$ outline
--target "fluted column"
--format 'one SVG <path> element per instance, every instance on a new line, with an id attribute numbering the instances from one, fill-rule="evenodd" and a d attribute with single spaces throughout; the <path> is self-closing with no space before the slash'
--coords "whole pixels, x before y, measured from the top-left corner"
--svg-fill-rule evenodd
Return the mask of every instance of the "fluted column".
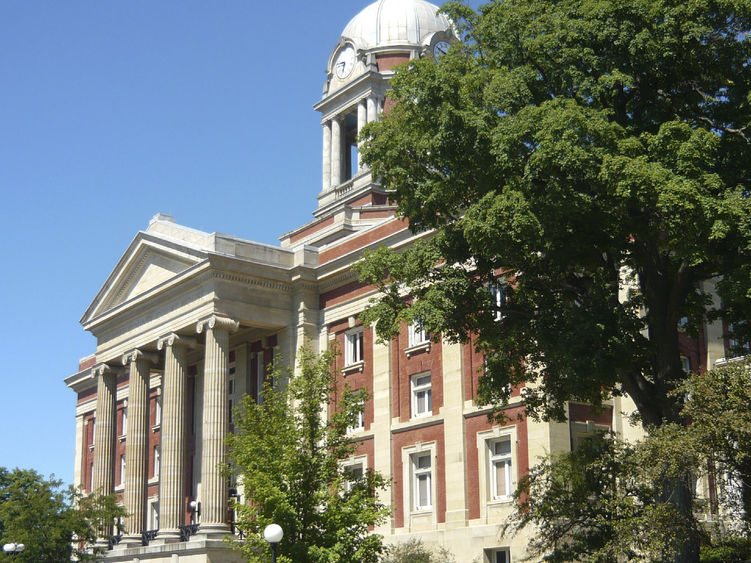
<path id="1" fill-rule="evenodd" d="M 367 122 L 368 113 L 367 110 L 367 99 L 363 99 L 358 102 L 357 113 L 358 122 L 357 126 L 358 138 L 358 172 L 362 170 L 362 158 L 360 152 L 360 148 L 362 144 L 359 138 L 362 129 Z"/>
<path id="2" fill-rule="evenodd" d="M 97 381 L 97 387 L 94 459 L 93 489 L 102 495 L 111 495 L 114 491 L 114 465 L 116 430 L 115 414 L 116 404 L 116 372 L 109 366 L 105 364 L 100 364 L 92 368 L 92 373 Z M 112 524 L 104 526 L 100 533 L 101 543 L 106 543 L 105 537 L 112 535 Z"/>
<path id="3" fill-rule="evenodd" d="M 213 316 L 197 323 L 197 332 L 206 334 L 204 366 L 202 455 L 201 460 L 201 515 L 200 534 L 204 536 L 220 536 L 227 533 L 228 501 L 227 479 L 221 473 L 220 465 L 226 461 L 225 443 L 229 427 L 229 378 L 228 369 L 229 347 L 229 334 L 237 330 L 238 322 L 224 317 Z"/>
<path id="4" fill-rule="evenodd" d="M 165 351 L 165 369 L 162 390 L 163 399 L 160 448 L 161 452 L 160 485 L 160 527 L 158 538 L 167 542 L 180 541 L 180 527 L 184 522 L 185 468 L 186 444 L 186 391 L 187 381 L 186 364 L 187 350 L 195 346 L 195 339 L 171 334 L 158 340 L 157 349 Z"/>
<path id="5" fill-rule="evenodd" d="M 331 121 L 326 121 L 323 125 L 323 191 L 328 190 L 331 186 L 332 179 L 331 174 L 332 141 L 332 129 Z"/>
<path id="6" fill-rule="evenodd" d="M 341 184 L 342 178 L 342 154 L 343 150 L 342 135 L 342 128 L 341 117 L 337 116 L 331 120 L 331 136 L 332 140 L 331 157 L 331 185 L 334 186 Z"/>
<path id="7" fill-rule="evenodd" d="M 126 461 L 124 501 L 126 513 L 124 536 L 121 543 L 126 546 L 141 545 L 141 533 L 146 529 L 147 515 L 148 450 L 149 426 L 149 389 L 150 365 L 158 360 L 156 354 L 135 350 L 123 355 L 122 364 L 129 367 L 128 410 L 128 432 L 126 440 Z"/>

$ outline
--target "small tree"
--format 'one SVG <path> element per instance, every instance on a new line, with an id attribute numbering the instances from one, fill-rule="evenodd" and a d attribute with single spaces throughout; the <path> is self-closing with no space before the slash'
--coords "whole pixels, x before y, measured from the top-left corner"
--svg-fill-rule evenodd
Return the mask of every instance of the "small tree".
<path id="1" fill-rule="evenodd" d="M 13 556 L 16 563 L 58 563 L 76 558 L 81 561 L 93 561 L 96 555 L 93 546 L 101 529 L 125 514 L 123 508 L 117 506 L 114 496 L 84 495 L 72 487 L 64 488 L 63 482 L 54 478 L 46 479 L 34 470 L 20 469 L 9 470 L 3 467 L 0 471 L 0 545 L 7 543 L 21 543 L 25 545 L 23 553 Z M 5 559 L 7 555 L 1 554 L 0 559 Z"/>
<path id="2" fill-rule="evenodd" d="M 387 556 L 383 559 L 383 563 L 454 563 L 455 559 L 451 552 L 442 547 L 435 550 L 426 547 L 420 539 L 413 538 L 404 542 L 391 546 L 387 550 Z"/>
<path id="3" fill-rule="evenodd" d="M 332 369 L 334 352 L 328 351 L 317 357 L 307 348 L 300 351 L 300 374 L 285 385 L 281 384 L 284 374 L 276 367 L 271 382 L 265 384 L 260 404 L 247 396 L 235 413 L 235 434 L 229 437 L 229 458 L 232 472 L 242 481 L 248 502 L 236 504 L 237 527 L 245 536 L 244 541 L 235 544 L 248 561 L 268 561 L 268 546 L 262 538 L 263 528 L 271 523 L 278 523 L 284 530 L 284 536 L 278 547 L 280 562 L 376 562 L 383 549 L 381 536 L 371 533 L 370 528 L 383 520 L 389 511 L 377 499 L 376 492 L 385 487 L 385 481 L 377 472 L 369 471 L 358 478 L 347 472 L 340 462 L 355 452 L 357 444 L 347 436 L 347 427 L 353 426 L 361 406 L 362 394 L 345 391 L 338 404 L 338 409 L 327 417 L 334 390 L 335 380 Z"/>

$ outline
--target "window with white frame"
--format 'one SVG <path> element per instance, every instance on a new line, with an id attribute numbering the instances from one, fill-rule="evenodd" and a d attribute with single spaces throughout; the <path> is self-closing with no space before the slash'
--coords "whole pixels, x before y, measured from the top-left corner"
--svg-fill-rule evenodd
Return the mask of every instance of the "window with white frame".
<path id="1" fill-rule="evenodd" d="M 160 472 L 160 450 L 159 446 L 154 446 L 153 453 L 154 467 L 153 476 L 158 479 Z"/>
<path id="2" fill-rule="evenodd" d="M 162 414 L 162 407 L 161 403 L 160 396 L 157 396 L 155 402 L 155 426 L 159 426 L 161 424 Z"/>
<path id="3" fill-rule="evenodd" d="M 363 461 L 357 461 L 343 465 L 343 470 L 345 477 L 344 488 L 345 492 L 351 491 L 354 486 L 364 477 L 365 469 Z"/>
<path id="4" fill-rule="evenodd" d="M 490 498 L 492 500 L 505 500 L 511 497 L 513 493 L 513 471 L 512 448 L 510 435 L 505 437 L 487 440 L 488 449 Z"/>
<path id="5" fill-rule="evenodd" d="M 230 424 L 234 423 L 233 418 L 234 403 L 235 383 L 235 378 L 236 368 L 233 362 L 229 364 L 228 373 L 229 371 L 228 390 L 228 394 L 229 420 Z"/>
<path id="6" fill-rule="evenodd" d="M 490 286 L 491 300 L 493 304 L 494 318 L 497 321 L 502 320 L 505 315 L 504 310 L 506 309 L 507 293 L 507 286 L 505 282 L 500 281 Z"/>
<path id="7" fill-rule="evenodd" d="M 347 431 L 351 433 L 363 431 L 365 429 L 364 420 L 364 415 L 365 403 L 364 399 L 360 399 L 357 403 L 357 413 L 356 418 L 352 426 L 348 427 Z"/>
<path id="8" fill-rule="evenodd" d="M 123 408 L 122 413 L 122 434 L 124 437 L 127 433 L 128 421 L 128 410 L 127 406 Z"/>
<path id="9" fill-rule="evenodd" d="M 431 378 L 431 373 L 421 374 L 416 375 L 411 378 L 412 414 L 412 418 L 424 416 L 428 416 L 432 414 L 432 401 Z"/>
<path id="10" fill-rule="evenodd" d="M 126 463 L 126 456 L 127 455 L 123 454 L 120 457 L 120 480 L 118 484 L 123 485 L 125 481 Z"/>
<path id="11" fill-rule="evenodd" d="M 430 340 L 430 335 L 423 325 L 421 320 L 417 319 L 409 326 L 408 333 L 408 346 L 412 347 L 428 343 Z"/>
<path id="12" fill-rule="evenodd" d="M 572 450 L 574 450 L 581 444 L 586 441 L 601 437 L 607 438 L 610 428 L 605 425 L 598 424 L 591 420 L 584 422 L 570 422 L 571 446 Z"/>
<path id="13" fill-rule="evenodd" d="M 345 366 L 357 364 L 363 361 L 363 328 L 359 328 L 345 333 Z"/>
<path id="14" fill-rule="evenodd" d="M 485 562 L 490 563 L 511 563 L 510 552 L 508 548 L 494 548 L 490 549 L 485 549 Z"/>
<path id="15" fill-rule="evenodd" d="M 688 357 L 684 356 L 680 356 L 681 366 L 683 372 L 688 374 L 691 370 L 691 365 L 690 360 Z"/>
<path id="16" fill-rule="evenodd" d="M 430 452 L 420 453 L 411 455 L 412 469 L 412 504 L 413 510 L 418 511 L 430 510 L 432 506 L 432 456 Z"/>
<path id="17" fill-rule="evenodd" d="M 149 520 L 148 524 L 149 526 L 149 530 L 159 530 L 159 505 L 158 500 L 154 500 L 149 503 Z"/>

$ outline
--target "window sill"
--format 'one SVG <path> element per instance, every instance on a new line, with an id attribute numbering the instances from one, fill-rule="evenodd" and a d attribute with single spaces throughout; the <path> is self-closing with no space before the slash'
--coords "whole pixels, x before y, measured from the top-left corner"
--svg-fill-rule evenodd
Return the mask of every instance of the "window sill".
<path id="1" fill-rule="evenodd" d="M 431 348 L 431 341 L 427 341 L 425 342 L 419 343 L 411 346 L 405 349 L 406 356 L 409 357 L 416 354 L 424 351 L 429 352 Z"/>
<path id="2" fill-rule="evenodd" d="M 489 500 L 487 502 L 487 507 L 503 506 L 511 504 L 514 501 L 512 496 L 502 498 Z"/>
<path id="3" fill-rule="evenodd" d="M 360 361 L 355 363 L 347 365 L 341 369 L 341 373 L 345 376 L 358 372 L 362 372 L 364 369 L 364 361 Z"/>

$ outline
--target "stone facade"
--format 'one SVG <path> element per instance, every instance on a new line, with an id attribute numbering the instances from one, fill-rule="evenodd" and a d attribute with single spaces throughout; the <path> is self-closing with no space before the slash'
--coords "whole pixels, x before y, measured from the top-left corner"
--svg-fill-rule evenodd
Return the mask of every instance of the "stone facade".
<path id="1" fill-rule="evenodd" d="M 97 338 L 97 348 L 65 382 L 77 393 L 75 480 L 80 487 L 118 493 L 130 515 L 123 525 L 124 539 L 105 555 L 106 561 L 197 562 L 240 560 L 220 539 L 231 530 L 227 484 L 216 468 L 224 459 L 224 439 L 230 427 L 230 409 L 245 394 L 257 397 L 268 363 L 277 355 L 294 367 L 296 351 L 304 342 L 321 351 L 335 342 L 344 353 L 339 359 L 339 385 L 370 391 L 362 422 L 352 436 L 362 442 L 355 457 L 343 462 L 377 470 L 392 479 L 382 501 L 394 508 L 392 518 L 377 531 L 393 543 L 417 536 L 428 544 L 445 546 L 461 563 L 514 561 L 524 556 L 527 537 L 502 537 L 501 526 L 512 509 L 511 489 L 541 455 L 569 449 L 577 435 L 605 426 L 628 438 L 636 435 L 625 419 L 634 407 L 627 398 L 615 398 L 598 414 L 584 405 L 569 405 L 569 423 L 538 423 L 522 416 L 503 426 L 494 425 L 473 401 L 483 360 L 471 346 L 429 340 L 413 327 L 388 344 L 377 344 L 371 329 L 360 325 L 358 317 L 375 291 L 359 282 L 350 267 L 368 248 L 410 246 L 417 238 L 395 214 L 384 192 L 355 155 L 357 131 L 388 107 L 387 92 L 394 65 L 417 57 L 432 56 L 435 43 L 454 40 L 447 20 L 423 0 L 379 0 L 352 19 L 330 57 L 323 99 L 315 106 L 323 118 L 322 188 L 313 221 L 282 236 L 278 247 L 179 226 L 170 216 L 159 214 L 134 239 L 82 318 L 83 327 Z M 701 343 L 685 339 L 686 357 L 695 370 L 724 357 L 720 327 L 713 326 Z M 521 414 L 519 388 L 513 390 L 509 414 Z"/>

